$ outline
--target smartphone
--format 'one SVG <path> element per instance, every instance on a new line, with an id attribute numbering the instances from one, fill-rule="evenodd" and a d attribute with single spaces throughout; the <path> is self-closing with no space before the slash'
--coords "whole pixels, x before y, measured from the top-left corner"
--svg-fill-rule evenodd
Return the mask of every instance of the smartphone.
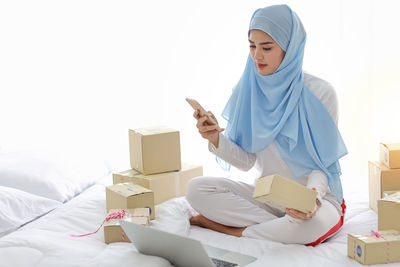
<path id="1" fill-rule="evenodd" d="M 195 100 L 190 98 L 186 98 L 186 101 L 191 105 L 194 110 L 199 110 L 199 115 L 202 116 L 207 116 L 208 118 L 208 120 L 206 122 L 210 125 L 216 125 L 217 123 L 212 117 L 208 115 L 204 108 Z M 218 129 L 220 129 L 219 127 Z"/>

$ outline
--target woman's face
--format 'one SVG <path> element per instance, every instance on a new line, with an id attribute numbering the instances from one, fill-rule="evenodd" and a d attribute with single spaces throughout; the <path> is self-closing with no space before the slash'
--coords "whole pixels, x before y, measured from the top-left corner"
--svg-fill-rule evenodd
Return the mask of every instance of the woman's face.
<path id="1" fill-rule="evenodd" d="M 250 53 L 253 60 L 256 65 L 258 72 L 263 75 L 269 75 L 273 73 L 277 70 L 285 55 L 285 53 L 275 41 L 266 33 L 258 29 L 250 30 L 249 40 L 250 46 Z"/>

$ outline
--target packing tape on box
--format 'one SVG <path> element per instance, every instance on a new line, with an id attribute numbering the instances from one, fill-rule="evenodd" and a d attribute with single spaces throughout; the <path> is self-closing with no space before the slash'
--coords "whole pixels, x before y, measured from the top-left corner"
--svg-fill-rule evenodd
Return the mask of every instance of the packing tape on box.
<path id="1" fill-rule="evenodd" d="M 380 233 L 373 230 L 371 230 L 371 233 L 377 237 L 377 238 L 381 238 L 385 240 L 386 240 L 386 263 L 389 263 L 390 261 L 390 242 L 387 241 L 386 238 L 383 237 Z"/>
<path id="2" fill-rule="evenodd" d="M 357 252 L 358 257 L 360 254 L 361 256 L 360 252 L 357 251 L 358 248 L 356 248 L 356 239 L 353 239 L 353 259 L 356 259 L 356 250 Z"/>

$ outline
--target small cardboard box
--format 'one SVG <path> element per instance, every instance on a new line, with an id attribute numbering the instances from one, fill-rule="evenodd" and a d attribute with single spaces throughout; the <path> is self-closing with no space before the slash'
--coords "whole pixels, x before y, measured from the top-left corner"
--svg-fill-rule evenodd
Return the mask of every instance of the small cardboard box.
<path id="1" fill-rule="evenodd" d="M 153 191 L 136 184 L 130 183 L 121 183 L 112 185 L 106 187 L 106 207 L 107 211 L 114 209 L 123 209 L 146 208 L 150 208 L 150 218 L 153 219 L 155 218 L 154 200 L 154 195 Z"/>
<path id="2" fill-rule="evenodd" d="M 377 201 L 383 197 L 383 191 L 395 191 L 400 190 L 400 169 L 390 169 L 382 163 L 373 161 L 368 161 L 369 177 L 369 203 L 371 208 L 377 213 Z"/>
<path id="3" fill-rule="evenodd" d="M 392 229 L 400 231 L 400 191 L 395 193 L 387 196 L 378 201 L 378 230 L 385 230 Z"/>
<path id="4" fill-rule="evenodd" d="M 266 202 L 271 205 L 284 211 L 285 208 L 290 208 L 298 210 L 306 213 L 314 210 L 316 203 L 317 192 L 291 180 L 275 174 L 268 176 L 262 177 L 258 179 L 255 188 L 253 195 L 253 198 L 261 202 Z"/>
<path id="5" fill-rule="evenodd" d="M 148 225 L 150 220 L 150 214 L 148 208 L 138 208 L 134 209 L 127 209 L 123 218 L 114 219 L 110 219 L 104 223 L 104 239 L 106 244 L 117 242 L 130 242 L 129 238 L 124 234 L 122 229 L 120 226 L 119 220 L 129 221 L 130 222 L 143 225 Z M 121 211 L 118 209 L 111 209 L 107 217 L 111 215 L 114 212 Z"/>
<path id="6" fill-rule="evenodd" d="M 387 167 L 392 168 L 400 168 L 400 143 L 390 144 L 380 143 L 380 161 L 384 163 Z"/>
<path id="7" fill-rule="evenodd" d="M 383 230 L 378 233 L 379 238 L 372 232 L 361 234 L 348 234 L 348 256 L 354 259 L 363 264 L 368 265 L 373 264 L 395 262 L 400 261 L 400 235 L 398 231 L 394 230 Z"/>
<path id="8" fill-rule="evenodd" d="M 142 186 L 153 191 L 154 193 L 154 200 L 156 205 L 165 201 L 172 198 L 177 197 L 184 196 L 186 192 L 186 186 L 189 180 L 195 177 L 203 175 L 203 170 L 202 166 L 187 164 L 182 162 L 182 169 L 179 171 L 168 172 L 159 174 L 145 175 L 140 173 L 135 170 L 129 170 L 118 173 L 113 174 L 113 184 L 128 182 L 134 183 Z"/>
<path id="9" fill-rule="evenodd" d="M 134 169 L 146 175 L 171 171 L 180 170 L 181 168 L 180 136 L 179 131 L 161 126 L 159 127 L 151 127 L 133 130 L 129 129 L 130 164 L 132 169 Z"/>

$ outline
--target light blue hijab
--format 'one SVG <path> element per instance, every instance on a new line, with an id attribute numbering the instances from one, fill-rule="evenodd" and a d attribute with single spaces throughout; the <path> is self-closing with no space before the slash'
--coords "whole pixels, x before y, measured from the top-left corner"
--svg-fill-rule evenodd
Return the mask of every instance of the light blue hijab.
<path id="1" fill-rule="evenodd" d="M 307 87 L 304 83 L 302 65 L 306 35 L 303 25 L 297 15 L 286 5 L 276 5 L 256 10 L 251 19 L 249 30 L 258 29 L 270 35 L 273 39 L 286 53 L 284 58 L 276 72 L 269 75 L 260 75 L 250 55 L 249 54 L 244 72 L 232 95 L 223 111 L 222 116 L 228 121 L 225 134 L 229 139 L 251 154 L 262 151 L 274 141 L 283 159 L 295 176 L 299 178 L 314 170 L 321 170 L 327 175 L 330 189 L 340 204 L 342 202 L 343 196 L 340 178 L 341 172 L 338 160 L 348 152 L 337 127 L 331 116 L 321 102 Z"/>

